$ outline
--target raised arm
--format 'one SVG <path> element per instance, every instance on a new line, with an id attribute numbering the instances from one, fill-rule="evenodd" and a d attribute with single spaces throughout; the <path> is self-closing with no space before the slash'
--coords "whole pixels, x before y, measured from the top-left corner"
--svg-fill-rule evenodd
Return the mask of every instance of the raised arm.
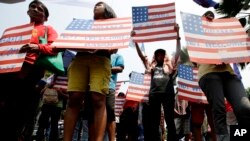
<path id="1" fill-rule="evenodd" d="M 144 56 L 141 50 L 140 49 L 140 48 L 137 42 L 133 42 L 135 43 L 136 50 L 138 55 L 142 61 L 144 66 L 146 70 L 150 70 L 150 68 L 149 65 L 150 67 L 149 62 L 147 56 Z M 131 33 L 131 37 L 132 37 L 136 34 L 135 33 L 133 30 Z"/>
<path id="2" fill-rule="evenodd" d="M 173 66 L 176 66 L 177 64 L 177 62 L 180 56 L 181 49 L 181 45 L 180 41 L 181 39 L 179 35 L 179 26 L 180 25 L 176 24 L 175 29 L 177 33 L 176 44 L 176 51 L 175 56 L 173 62 Z"/>
<path id="3" fill-rule="evenodd" d="M 135 42 L 135 44 L 138 56 L 140 57 L 146 70 L 150 70 L 150 66 L 147 56 L 144 56 L 141 50 L 140 49 L 140 48 L 137 42 Z"/>

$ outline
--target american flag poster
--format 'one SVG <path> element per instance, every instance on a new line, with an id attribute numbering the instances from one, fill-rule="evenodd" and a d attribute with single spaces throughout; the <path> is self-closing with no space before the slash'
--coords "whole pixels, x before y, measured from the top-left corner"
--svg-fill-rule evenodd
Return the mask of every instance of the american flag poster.
<path id="1" fill-rule="evenodd" d="M 128 89 L 127 85 L 128 81 L 118 81 L 116 84 L 116 88 L 115 92 L 116 90 L 115 99 L 115 113 L 116 117 L 119 117 L 123 110 L 123 107 L 126 100 L 126 97 L 127 87 Z M 124 93 L 124 96 L 119 96 L 117 95 L 121 92 Z"/>
<path id="2" fill-rule="evenodd" d="M 149 74 L 144 74 L 132 71 L 129 83 L 128 90 L 127 94 L 126 99 L 129 100 L 135 101 L 142 102 L 148 101 L 150 86 L 151 79 L 151 75 Z"/>
<path id="3" fill-rule="evenodd" d="M 113 19 L 99 20 L 74 19 L 73 20 L 66 28 L 62 33 L 60 37 L 52 44 L 58 48 L 79 49 L 108 49 L 127 48 L 129 45 L 130 34 L 132 29 L 132 23 L 131 18 L 111 18 Z"/>
<path id="4" fill-rule="evenodd" d="M 33 24 L 25 24 L 23 25 L 7 28 L 0 39 L 0 73 L 3 73 L 20 71 L 21 68 L 23 64 L 26 54 L 27 53 L 19 53 L 20 48 L 24 45 L 31 42 L 30 41 L 31 37 L 34 26 Z"/>
<path id="5" fill-rule="evenodd" d="M 191 61 L 199 63 L 208 64 L 234 63 L 239 62 L 243 62 L 250 61 L 250 57 L 249 48 L 250 43 L 247 37 L 246 33 L 237 18 L 214 19 L 213 21 L 207 21 L 206 18 L 196 15 L 182 12 L 181 17 L 188 51 Z"/>
<path id="6" fill-rule="evenodd" d="M 61 89 L 67 91 L 67 88 L 68 80 L 67 76 L 58 76 L 54 79 L 56 79 L 54 83 L 54 86 L 52 86 L 56 89 Z"/>
<path id="7" fill-rule="evenodd" d="M 207 100 L 206 96 L 204 94 L 198 84 L 197 74 L 198 70 L 197 68 L 192 68 L 191 66 L 183 65 L 179 65 L 178 70 L 177 83 L 178 97 L 181 101 L 181 99 L 193 102 L 202 103 L 208 103 Z"/>
<path id="8" fill-rule="evenodd" d="M 175 3 L 168 3 L 170 4 L 152 5 L 148 6 L 132 7 L 133 28 L 136 34 L 132 39 L 136 42 L 149 42 L 167 40 L 176 39 L 177 35 L 177 33 L 174 29 L 174 28 L 176 21 L 175 7 Z"/>

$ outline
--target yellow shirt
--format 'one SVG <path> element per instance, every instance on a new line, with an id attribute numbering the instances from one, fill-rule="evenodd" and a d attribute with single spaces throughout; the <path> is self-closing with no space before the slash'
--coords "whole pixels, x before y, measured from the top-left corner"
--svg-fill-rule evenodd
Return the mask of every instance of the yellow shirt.
<path id="1" fill-rule="evenodd" d="M 234 71 L 233 70 L 229 64 L 222 64 L 218 65 L 212 64 L 199 64 L 198 67 L 198 79 L 199 79 L 206 74 L 213 72 L 229 72 L 233 75 L 235 75 Z"/>

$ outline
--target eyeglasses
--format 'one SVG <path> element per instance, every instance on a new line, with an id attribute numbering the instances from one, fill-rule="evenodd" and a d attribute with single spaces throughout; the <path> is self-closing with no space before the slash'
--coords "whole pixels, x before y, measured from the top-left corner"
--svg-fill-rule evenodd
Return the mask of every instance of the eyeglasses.
<path id="1" fill-rule="evenodd" d="M 37 9 L 38 11 L 39 12 L 44 13 L 44 10 L 42 6 L 40 5 L 35 4 L 31 4 L 29 8 L 32 9 Z"/>

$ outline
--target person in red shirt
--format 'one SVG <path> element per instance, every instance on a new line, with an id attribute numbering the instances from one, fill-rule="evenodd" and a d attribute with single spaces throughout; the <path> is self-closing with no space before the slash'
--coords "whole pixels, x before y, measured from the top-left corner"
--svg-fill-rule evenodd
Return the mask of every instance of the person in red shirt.
<path id="1" fill-rule="evenodd" d="M 16 72 L 6 73 L 0 74 L 0 80 L 3 82 L 1 86 L 1 94 L 0 99 L 4 101 L 4 105 L 0 109 L 0 140 L 8 140 L 12 141 L 23 140 L 30 140 L 33 130 L 34 123 L 35 119 L 36 111 L 39 101 L 39 94 L 37 89 L 36 91 L 36 85 L 41 79 L 44 75 L 45 70 L 35 65 L 35 62 L 39 55 L 39 54 L 52 55 L 56 55 L 58 51 L 54 49 L 51 45 L 57 37 L 57 33 L 52 26 L 45 26 L 44 23 L 48 20 L 49 12 L 46 6 L 42 2 L 38 0 L 34 0 L 29 4 L 27 13 L 30 18 L 30 23 L 34 23 L 34 28 L 32 32 L 32 36 L 29 44 L 22 46 L 19 52 L 21 53 L 26 52 L 27 54 L 24 62 L 20 72 Z M 42 42 L 41 38 L 45 37 L 46 32 L 47 34 L 47 43 Z"/>

